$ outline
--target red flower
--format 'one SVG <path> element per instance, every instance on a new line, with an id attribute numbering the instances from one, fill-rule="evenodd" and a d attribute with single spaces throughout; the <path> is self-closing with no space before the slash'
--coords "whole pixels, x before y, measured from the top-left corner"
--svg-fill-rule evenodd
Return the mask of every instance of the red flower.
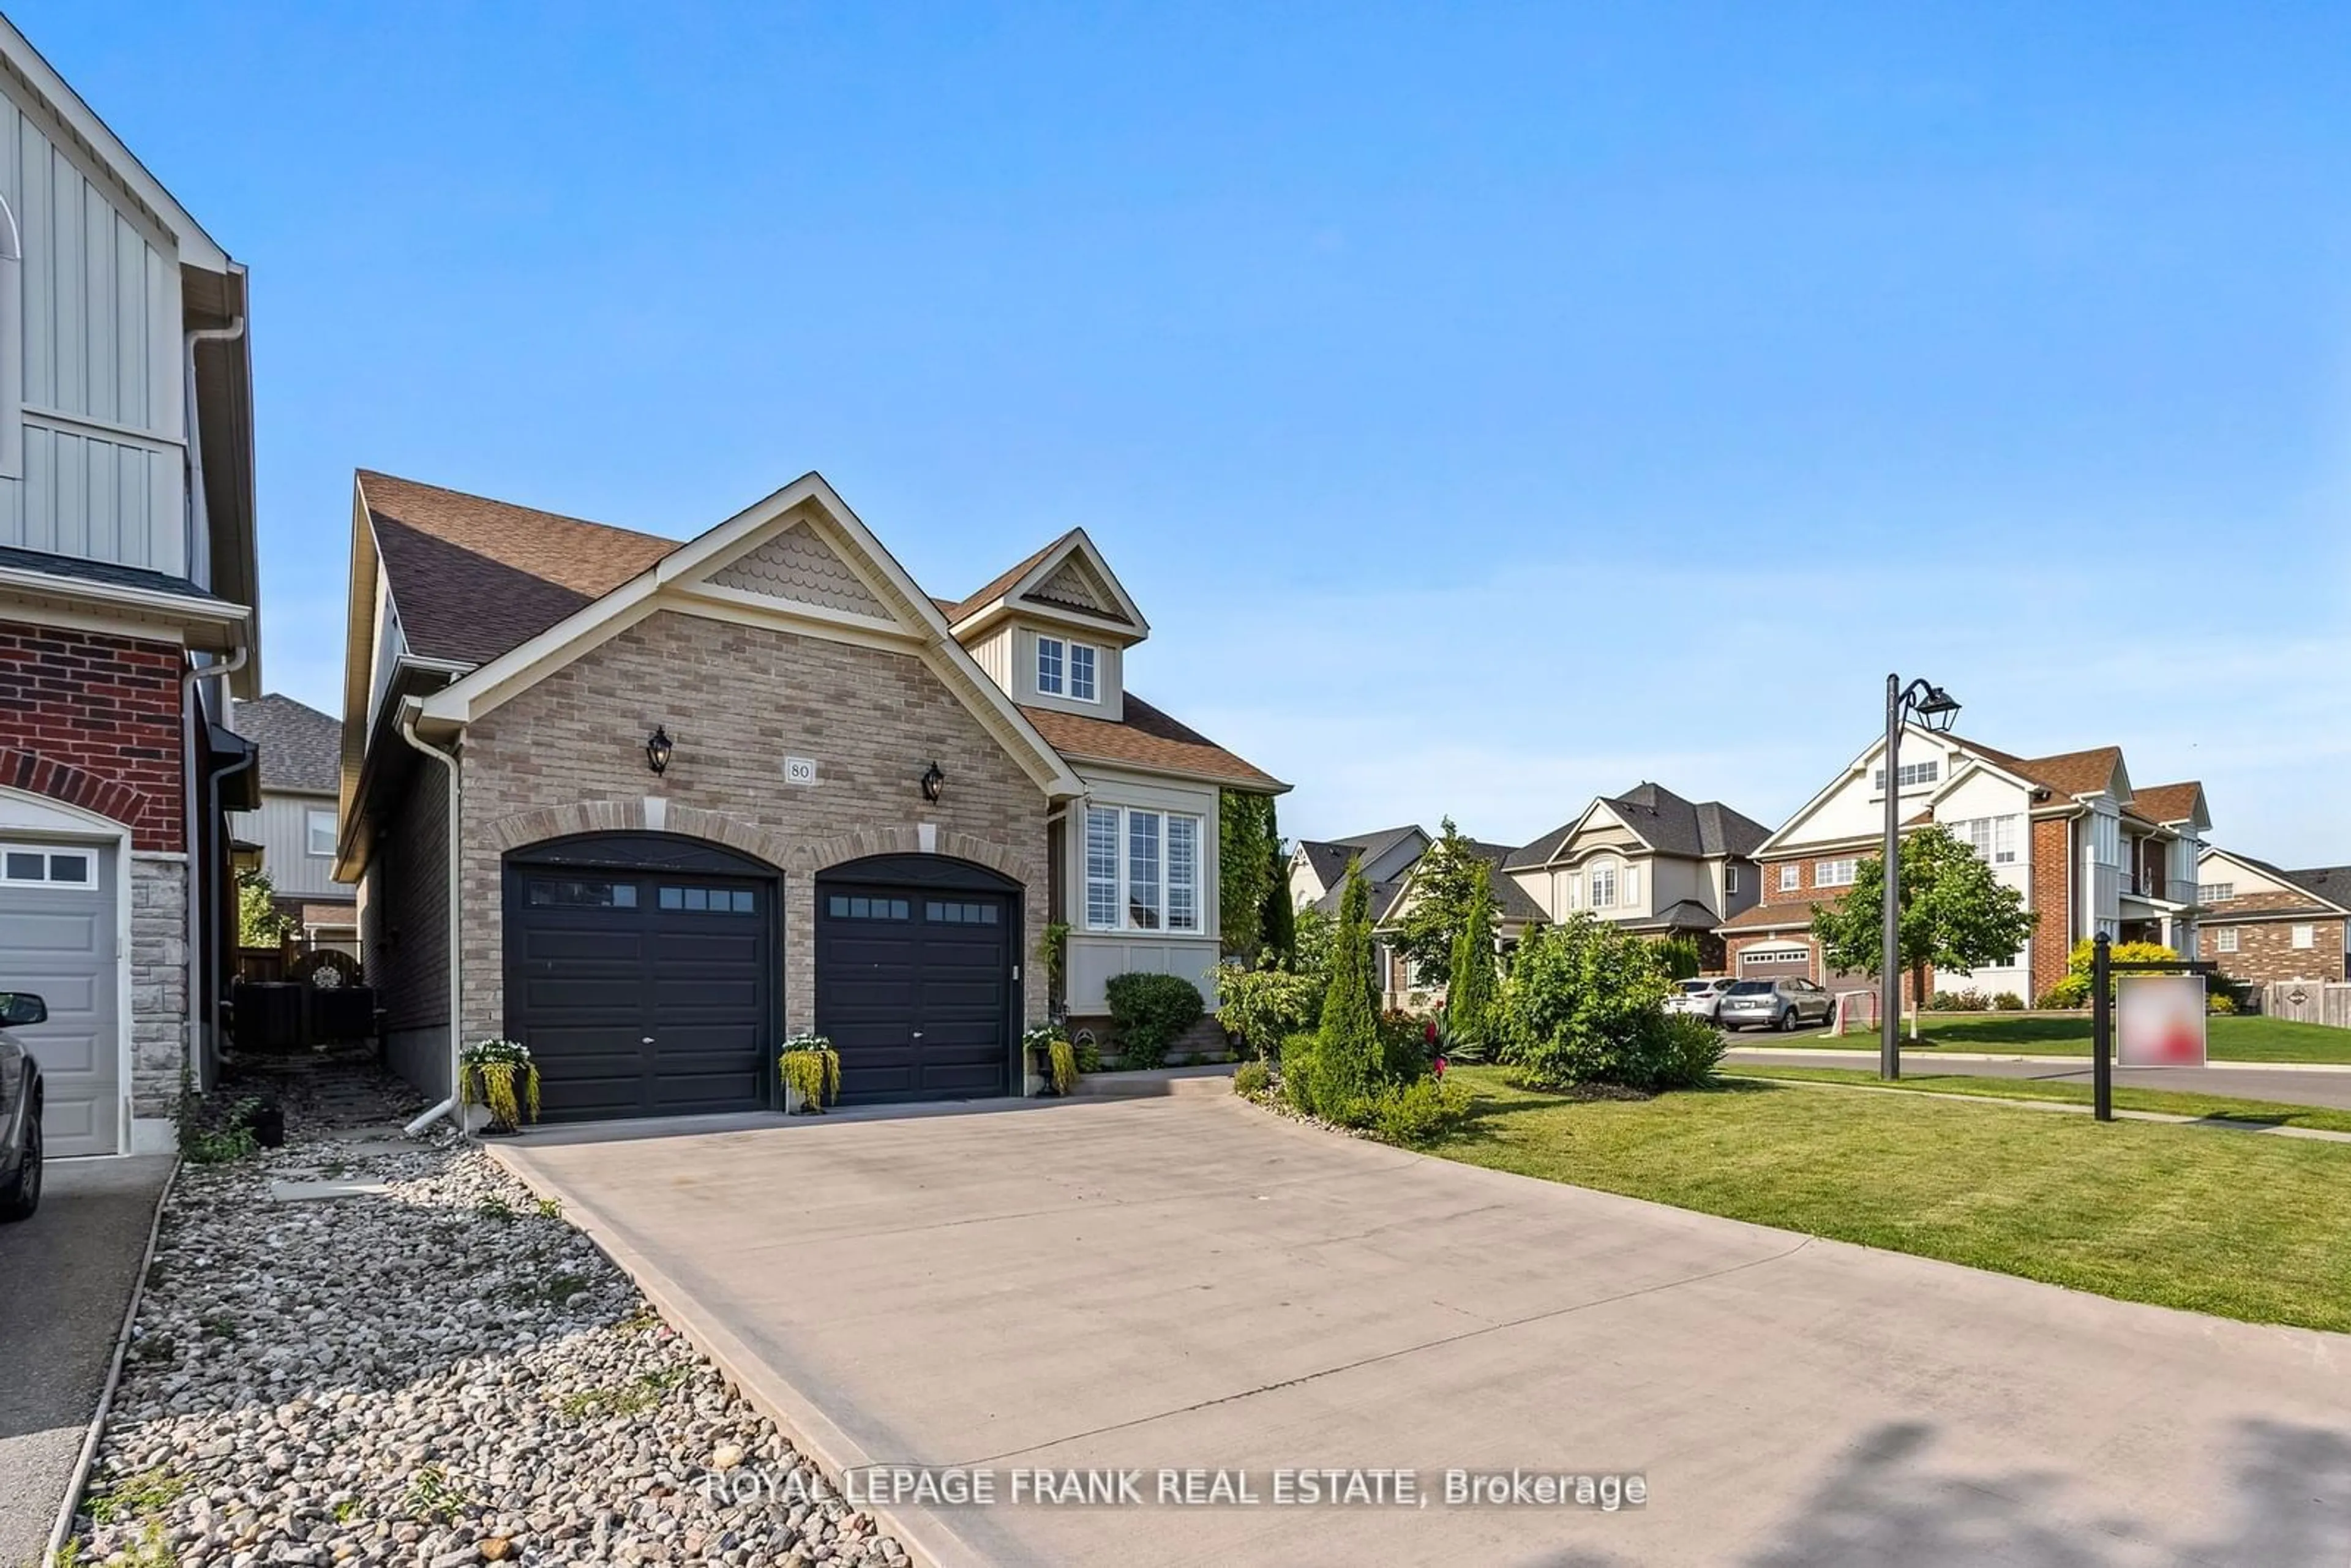
<path id="1" fill-rule="evenodd" d="M 1437 1024 L 1433 1020 L 1425 1024 L 1425 1042 L 1433 1044 L 1437 1040 L 1438 1032 Z"/>
<path id="2" fill-rule="evenodd" d="M 1447 1070 L 1447 1061 L 1441 1056 L 1436 1059 L 1433 1065 L 1433 1075 L 1440 1080 Z"/>

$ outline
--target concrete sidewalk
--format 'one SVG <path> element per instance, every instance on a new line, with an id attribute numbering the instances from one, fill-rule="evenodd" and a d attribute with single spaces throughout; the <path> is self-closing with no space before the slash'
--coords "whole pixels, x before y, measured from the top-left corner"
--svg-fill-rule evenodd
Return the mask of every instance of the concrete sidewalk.
<path id="1" fill-rule="evenodd" d="M 168 1155 L 131 1158 L 54 1161 L 47 1167 L 41 1207 L 29 1221 L 0 1227 L 0 1568 L 38 1562 L 96 1406 L 172 1161 Z"/>
<path id="2" fill-rule="evenodd" d="M 1061 1103 L 1024 1113 L 807 1124 L 726 1134 L 502 1145 L 497 1155 L 566 1206 L 757 1398 L 836 1468 L 878 1461 L 993 1467 L 1219 1468 L 1249 1472 L 1267 1500 L 1252 1507 L 897 1507 L 892 1523 L 940 1564 L 2329 1564 L 2351 1555 L 2351 1338 L 2210 1320 L 1432 1159 L 1298 1126 L 1226 1098 Z M 1269 1494 L 1277 1467 L 1410 1468 L 1435 1492 L 1447 1469 L 1642 1473 L 1649 1502 L 1614 1514 L 1552 1506 L 1278 1507 Z"/>

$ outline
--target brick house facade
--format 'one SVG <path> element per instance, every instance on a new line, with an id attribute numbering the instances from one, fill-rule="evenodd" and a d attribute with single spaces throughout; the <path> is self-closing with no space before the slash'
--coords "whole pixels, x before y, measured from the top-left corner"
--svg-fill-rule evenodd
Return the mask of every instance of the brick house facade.
<path id="1" fill-rule="evenodd" d="M 2231 980 L 2255 985 L 2291 980 L 2337 981 L 2346 977 L 2346 935 L 2351 935 L 2351 867 L 2287 869 L 2233 851 L 2207 849 L 2199 864 L 2208 941 L 2205 953 Z"/>
<path id="2" fill-rule="evenodd" d="M 2210 823 L 2200 786 L 2192 781 L 2144 788 L 2132 785 L 2119 748 L 2108 747 L 2028 759 L 1949 735 L 1914 729 L 1904 740 L 1896 789 L 1905 835 L 1938 822 L 1984 856 L 1997 880 L 2016 890 L 2032 916 L 2032 936 L 2010 962 L 1969 974 L 1930 971 L 1927 988 L 2013 995 L 2031 1004 L 2065 975 L 2073 944 L 2101 930 L 2118 938 L 2165 941 L 2196 956 L 2199 909 L 2193 868 Z M 1731 973 L 1745 976 L 1800 975 L 1834 989 L 1876 988 L 1867 976 L 1830 972 L 1808 929 L 1813 906 L 1843 896 L 1858 865 L 1881 852 L 1886 787 L 1881 742 L 1865 750 L 1758 850 L 1764 902 L 1722 924 Z M 1913 1002 L 1911 977 L 1904 977 L 1903 995 Z"/>
<path id="3" fill-rule="evenodd" d="M 362 472 L 355 486 L 352 653 L 346 686 L 344 873 L 360 882 L 361 941 L 385 999 L 389 1059 L 413 1082 L 446 1095 L 457 1040 L 523 1039 L 540 1061 L 550 1114 L 577 1119 L 768 1107 L 779 1099 L 773 1055 L 784 1036 L 815 1030 L 834 1039 L 851 1101 L 1021 1092 L 1020 1037 L 1062 1000 L 1082 1013 L 1092 972 L 1155 969 L 1201 982 L 1217 950 L 1215 853 L 1220 790 L 1287 788 L 1123 691 L 1124 653 L 1146 629 L 1088 539 L 1075 530 L 964 601 L 929 599 L 814 475 L 684 545 Z M 1067 922 L 1060 994 L 1044 982 L 1046 928 Z M 451 931 L 450 822 L 454 783 L 458 872 Z"/>

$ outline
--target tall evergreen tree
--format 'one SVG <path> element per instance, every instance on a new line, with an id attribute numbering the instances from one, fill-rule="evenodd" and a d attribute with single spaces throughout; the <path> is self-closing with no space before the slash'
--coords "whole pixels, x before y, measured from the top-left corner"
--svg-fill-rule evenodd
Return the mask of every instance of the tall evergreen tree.
<path id="1" fill-rule="evenodd" d="M 1491 1013 L 1496 991 L 1495 906 L 1489 880 L 1476 891 L 1465 923 L 1452 951 L 1446 1015 L 1449 1039 L 1475 1050 L 1482 1050 L 1489 1040 Z"/>
<path id="2" fill-rule="evenodd" d="M 1358 862 L 1351 862 L 1346 873 L 1330 962 L 1330 977 L 1317 1040 L 1318 1100 L 1333 1106 L 1368 1092 L 1384 1070 L 1369 911 L 1369 893 Z"/>
<path id="3" fill-rule="evenodd" d="M 1297 943 L 1296 911 L 1288 877 L 1288 856 L 1278 835 L 1269 843 L 1270 878 L 1263 906 L 1262 935 L 1265 961 L 1283 968 L 1295 968 Z"/>
<path id="4" fill-rule="evenodd" d="M 1228 789 L 1221 793 L 1219 819 L 1219 872 L 1220 932 L 1223 952 L 1254 967 L 1262 945 L 1264 911 L 1274 871 L 1269 850 L 1276 843 L 1272 797 Z"/>
<path id="5" fill-rule="evenodd" d="M 1452 955 L 1471 904 L 1482 889 L 1489 894 L 1491 869 L 1470 839 L 1461 834 L 1449 816 L 1442 821 L 1440 836 L 1413 866 L 1402 914 L 1389 939 L 1398 954 L 1413 965 L 1419 982 L 1435 988 L 1449 985 Z"/>

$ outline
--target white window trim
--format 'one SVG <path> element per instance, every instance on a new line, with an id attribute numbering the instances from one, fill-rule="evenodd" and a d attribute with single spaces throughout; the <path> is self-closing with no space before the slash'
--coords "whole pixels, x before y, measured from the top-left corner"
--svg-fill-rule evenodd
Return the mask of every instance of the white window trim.
<path id="1" fill-rule="evenodd" d="M 304 808 L 305 853 L 311 858 L 330 858 L 334 855 L 337 832 L 336 812 L 330 809 Z M 318 819 L 325 819 L 327 833 L 327 847 L 323 850 L 318 847 L 317 831 Z"/>
<path id="2" fill-rule="evenodd" d="M 1783 892 L 1799 890 L 1802 884 L 1802 868 L 1800 862 L 1792 861 L 1782 863 L 1779 870 L 1779 890 Z"/>
<path id="3" fill-rule="evenodd" d="M 22 246 L 16 218 L 5 199 L 0 199 L 0 477 L 21 479 L 25 473 L 23 369 L 25 348 Z"/>
<path id="4" fill-rule="evenodd" d="M 1619 893 L 1618 864 L 1612 858 L 1594 862 L 1587 870 L 1586 881 L 1590 901 L 1589 907 L 1595 910 L 1617 908 Z M 1602 897 L 1603 873 L 1605 873 L 1606 898 Z"/>
<path id="5" fill-rule="evenodd" d="M 2239 951 L 2239 930 L 2233 926 L 2225 926 L 2215 929 L 2216 952 L 2233 954 Z"/>
<path id="6" fill-rule="evenodd" d="M 1814 886 L 1819 888 L 1853 886 L 1857 881 L 1858 857 L 1844 857 L 1814 862 Z M 1844 868 L 1841 875 L 1832 873 L 1830 868 Z"/>
<path id="7" fill-rule="evenodd" d="M 2290 929 L 2290 945 L 2294 950 L 2309 950 L 2314 948 L 2314 925 L 2311 923 L 2294 923 Z"/>
<path id="8" fill-rule="evenodd" d="M 1739 874 L 1737 866 L 1725 865 L 1725 894 L 1736 894 L 1739 891 Z"/>
<path id="9" fill-rule="evenodd" d="M 1207 821 L 1196 813 L 1145 805 L 1130 806 L 1110 802 L 1089 803 L 1080 836 L 1079 896 L 1086 932 L 1107 934 L 1134 933 L 1186 939 L 1208 936 L 1206 863 L 1210 852 Z M 1159 818 L 1158 844 L 1159 895 L 1155 904 L 1160 923 L 1155 928 L 1130 923 L 1132 861 L 1131 819 L 1137 811 Z M 1100 924 L 1093 919 L 1092 892 L 1095 884 L 1088 862 L 1085 831 L 1094 812 L 1113 814 L 1116 820 L 1116 918 L 1113 924 Z M 1166 925 L 1171 884 L 1167 823 L 1176 818 L 1193 823 L 1192 926 L 1177 928 Z"/>
<path id="10" fill-rule="evenodd" d="M 1040 634 L 1036 637 L 1032 674 L 1033 683 L 1040 695 L 1065 697 L 1067 686 L 1067 644 L 1064 639 Z M 1055 667 L 1052 685 L 1046 685 L 1046 653 L 1049 647 L 1053 651 Z"/>
<path id="11" fill-rule="evenodd" d="M 26 842 L 0 842 L 0 885 L 56 888 L 78 891 L 95 891 L 99 884 L 98 852 L 94 847 Z M 13 877 L 6 874 L 6 857 L 13 855 L 41 855 L 42 876 L 36 878 Z M 57 880 L 49 875 L 52 861 L 61 855 L 84 861 L 88 874 L 80 880 Z"/>
<path id="12" fill-rule="evenodd" d="M 1101 701 L 1102 652 L 1096 644 L 1070 641 L 1065 643 L 1064 660 L 1064 677 L 1065 694 L 1070 701 L 1095 704 Z M 1086 664 L 1092 692 L 1081 695 L 1076 690 L 1077 655 L 1081 651 L 1087 655 Z"/>

